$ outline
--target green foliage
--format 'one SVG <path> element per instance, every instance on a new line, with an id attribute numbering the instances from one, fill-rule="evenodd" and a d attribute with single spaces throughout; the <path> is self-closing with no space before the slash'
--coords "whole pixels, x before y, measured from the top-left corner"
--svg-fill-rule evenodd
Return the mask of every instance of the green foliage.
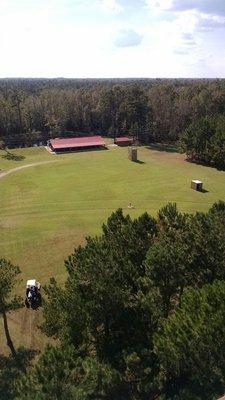
<path id="1" fill-rule="evenodd" d="M 98 109 L 101 114 L 101 127 L 104 132 L 109 132 L 112 136 L 116 136 L 126 130 L 133 136 L 139 138 L 139 135 L 143 135 L 146 126 L 150 117 L 150 109 L 147 97 L 142 89 L 139 85 L 135 84 L 127 87 L 120 85 L 116 85 L 109 89 L 108 88 L 103 90 L 100 97 Z"/>
<path id="2" fill-rule="evenodd" d="M 218 114 L 224 115 L 225 109 L 225 89 L 224 80 L 199 80 L 137 79 L 84 80 L 68 79 L 36 79 L 30 80 L 2 79 L 0 83 L 0 132 L 9 148 L 31 145 L 39 141 L 46 141 L 49 137 L 64 136 L 67 131 L 72 135 L 76 134 L 99 133 L 114 135 L 119 134 L 129 134 L 146 143 L 177 140 L 193 121 Z M 215 153 L 216 163 L 223 162 L 223 152 L 218 149 Z M 223 135 L 216 139 L 217 144 L 222 141 Z M 41 138 L 36 134 L 40 132 Z"/>
<path id="3" fill-rule="evenodd" d="M 225 223 L 224 202 L 217 203 L 216 202 L 208 214 L 197 213 L 195 218 L 191 218 L 190 228 L 194 236 L 194 245 L 192 250 L 193 258 L 192 270 L 199 275 L 199 284 L 211 283 L 216 279 L 225 279 Z M 197 277 L 195 274 L 195 280 Z"/>
<path id="4" fill-rule="evenodd" d="M 158 289 L 160 293 L 165 317 L 180 304 L 180 299 L 185 287 L 192 286 L 196 286 L 200 287 L 207 283 L 211 283 L 216 279 L 225 279 L 225 221 L 224 202 L 214 203 L 214 205 L 208 214 L 198 213 L 195 216 L 179 214 L 174 205 L 169 205 L 159 211 L 157 223 L 158 231 L 158 237 L 149 250 L 146 259 L 146 275 L 150 281 L 150 286 Z"/>
<path id="5" fill-rule="evenodd" d="M 154 343 L 154 350 L 159 359 L 160 371 L 159 375 L 160 385 L 165 386 L 165 399 L 173 399 L 180 398 L 184 400 L 194 398 L 194 399 L 215 398 L 224 393 L 225 383 L 225 361 L 223 349 L 225 345 L 225 282 L 223 281 L 207 285 L 200 290 L 190 289 L 186 290 L 182 297 L 182 306 L 163 323 L 158 333 L 155 334 Z"/>
<path id="6" fill-rule="evenodd" d="M 12 296 L 12 291 L 14 287 L 17 282 L 17 278 L 20 273 L 20 271 L 19 267 L 15 266 L 9 261 L 4 259 L 0 259 L 0 313 L 2 313 L 17 309 L 17 308 L 21 307 L 21 299 L 20 297 L 16 295 Z"/>
<path id="7" fill-rule="evenodd" d="M 156 227 L 155 220 L 146 214 L 132 221 L 130 216 L 124 216 L 121 209 L 114 212 L 103 227 L 103 233 L 101 237 L 87 238 L 86 245 L 75 250 L 65 263 L 68 273 L 68 278 L 64 289 L 59 289 L 54 281 L 46 288 L 47 300 L 44 307 L 45 321 L 43 327 L 45 332 L 58 338 L 65 344 L 69 343 L 83 350 L 90 356 L 96 355 L 100 363 L 107 363 L 120 374 L 124 385 L 129 387 L 129 391 L 134 390 L 139 397 L 141 391 L 149 386 L 148 377 L 153 375 L 154 361 L 151 348 L 153 329 L 157 319 L 158 312 L 151 298 L 144 298 L 141 287 L 145 274 L 144 260 L 147 252 L 153 241 L 156 234 Z M 134 369 L 134 356 L 138 361 L 138 368 Z"/>
<path id="8" fill-rule="evenodd" d="M 44 399 L 53 400 L 57 399 L 62 400 L 97 400 L 101 399 L 110 400 L 122 400 L 127 398 L 125 388 L 121 381 L 120 374 L 114 370 L 108 365 L 104 363 L 100 363 L 94 356 L 89 357 L 75 350 L 74 347 L 57 347 L 47 346 L 44 352 L 38 361 L 29 377 L 22 379 L 16 399 L 21 400 L 31 399 L 40 400 Z"/>
<path id="9" fill-rule="evenodd" d="M 167 332 L 162 328 L 185 309 L 187 288 L 197 288 L 192 293 L 200 294 L 199 288 L 218 279 L 223 283 L 225 267 L 224 262 L 225 234 L 225 206 L 222 201 L 212 207 L 208 214 L 197 213 L 195 216 L 179 213 L 175 204 L 169 204 L 160 210 L 156 220 L 152 219 L 146 214 L 133 221 L 129 216 L 124 216 L 120 209 L 114 212 L 103 227 L 102 237 L 88 238 L 86 246 L 78 248 L 65 263 L 68 273 L 68 278 L 64 289 L 59 288 L 54 280 L 46 290 L 48 297 L 44 310 L 45 322 L 43 327 L 46 332 L 60 339 L 62 343 L 75 345 L 89 357 L 95 356 L 100 363 L 106 363 L 120 374 L 121 382 L 128 384 L 129 390 L 128 399 L 153 399 L 160 395 L 175 399 L 180 392 L 185 400 L 193 394 L 197 400 L 202 387 L 202 375 L 195 372 L 195 378 L 187 391 L 186 382 L 190 383 L 188 369 L 176 372 L 174 363 L 168 373 L 163 360 L 164 348 L 159 352 L 157 345 L 159 339 L 161 348 L 167 341 Z M 176 325 L 171 334 L 171 339 L 165 352 L 165 356 L 175 363 L 174 354 L 170 355 L 169 350 L 173 351 L 172 338 L 180 343 L 179 330 Z M 214 373 L 210 390 L 222 391 L 223 383 Z M 197 318 L 198 302 L 189 318 Z M 178 357 L 186 357 L 184 349 L 187 344 L 185 341 Z M 188 332 L 192 329 L 188 317 L 184 325 Z M 199 346 L 204 350 L 204 337 L 201 337 Z M 214 350 L 209 342 L 209 352 Z M 183 358 L 179 365 L 179 369 L 183 365 Z M 190 362 L 195 361 L 190 355 Z M 206 366 L 205 372 L 210 373 Z M 153 342 L 155 336 L 155 348 Z"/>
<path id="10" fill-rule="evenodd" d="M 217 166 L 220 168 L 224 168 L 225 164 L 225 116 L 223 115 L 219 115 L 216 121 L 216 124 L 215 133 L 212 139 L 212 162 Z"/>
<path id="11" fill-rule="evenodd" d="M 4 324 L 4 328 L 7 344 L 9 346 L 12 356 L 16 358 L 16 351 L 13 344 L 9 331 L 7 319 L 7 312 L 18 309 L 22 306 L 22 299 L 18 296 L 11 293 L 14 287 L 17 282 L 17 277 L 20 272 L 19 267 L 15 266 L 8 260 L 2 258 L 0 261 L 0 314 L 2 314 Z"/>
<path id="12" fill-rule="evenodd" d="M 21 384 L 21 382 L 24 378 L 24 373 L 27 369 L 31 367 L 31 361 L 37 353 L 33 350 L 29 350 L 21 348 L 17 350 L 17 355 L 16 359 L 12 355 L 6 356 L 0 354 L 0 400 L 14 400 L 18 393 L 18 389 Z"/>
<path id="13" fill-rule="evenodd" d="M 0 139 L 0 149 L 4 149 L 5 148 L 5 144 L 3 139 Z"/>
<path id="14" fill-rule="evenodd" d="M 44 330 L 49 334 L 53 333 L 62 339 L 68 341 L 68 334 L 73 344 L 85 344 L 90 347 L 94 346 L 99 356 L 115 362 L 119 362 L 123 350 L 133 346 L 137 346 L 140 340 L 144 340 L 143 336 L 139 336 L 138 326 L 144 326 L 149 319 L 141 309 L 138 303 L 138 279 L 144 275 L 143 259 L 153 239 L 155 231 L 155 221 L 145 214 L 133 222 L 129 216 L 123 216 L 122 211 L 118 210 L 108 219 L 108 223 L 103 226 L 103 233 L 102 237 L 87 238 L 87 243 L 85 247 L 79 247 L 69 258 L 66 262 L 66 267 L 69 275 L 64 291 L 56 287 L 55 283 L 50 285 L 47 289 L 48 301 L 45 305 L 44 313 L 45 319 Z"/>
<path id="15" fill-rule="evenodd" d="M 221 114 L 211 117 L 205 117 L 193 122 L 186 130 L 182 136 L 180 140 L 181 144 L 181 148 L 185 151 L 189 159 L 193 161 L 202 162 L 209 164 L 213 164 L 219 168 L 224 168 L 225 166 L 225 116 Z"/>

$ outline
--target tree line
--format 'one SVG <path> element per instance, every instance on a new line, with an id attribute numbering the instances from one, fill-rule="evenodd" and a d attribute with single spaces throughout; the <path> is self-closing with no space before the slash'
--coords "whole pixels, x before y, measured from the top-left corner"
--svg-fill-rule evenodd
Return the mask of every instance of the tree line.
<path id="1" fill-rule="evenodd" d="M 182 150 L 187 152 L 190 159 L 207 161 L 208 158 L 195 149 L 195 139 L 186 141 L 186 136 L 194 136 L 195 127 L 202 126 L 204 131 L 205 119 L 212 120 L 211 125 L 215 124 L 214 117 L 223 118 L 225 113 L 225 80 L 162 80 L 141 79 L 137 80 L 127 79 L 78 80 L 68 79 L 1 79 L 0 84 L 0 139 L 7 147 L 30 146 L 37 143 L 45 143 L 49 138 L 65 136 L 74 136 L 90 134 L 99 134 L 113 136 L 127 134 L 135 137 L 144 143 L 170 141 L 179 141 L 182 137 Z M 210 144 L 213 155 L 211 162 L 217 164 L 217 156 L 214 156 L 214 147 L 218 147 L 223 138 L 217 138 L 218 134 L 213 134 L 216 128 L 212 128 L 210 132 L 214 139 L 215 145 Z M 196 140 L 201 141 L 201 133 Z M 203 139 L 208 141 L 208 135 Z"/>
<path id="2" fill-rule="evenodd" d="M 203 163 L 210 165 L 215 166 L 219 168 L 224 169 L 225 165 L 225 114 L 216 114 L 212 116 L 206 116 L 201 118 L 196 121 L 192 122 L 189 127 L 185 130 L 181 136 L 180 141 L 181 149 L 187 154 L 187 158 L 194 162 Z"/>
<path id="3" fill-rule="evenodd" d="M 120 209 L 114 212 L 103 226 L 101 235 L 87 238 L 85 245 L 77 248 L 65 262 L 67 278 L 64 286 L 60 286 L 53 277 L 45 289 L 43 333 L 55 339 L 57 344 L 47 346 L 33 367 L 29 366 L 29 357 L 25 357 L 25 350 L 4 359 L 4 368 L 0 368 L 0 398 L 23 400 L 33 399 L 118 400 L 187 400 L 216 399 L 225 392 L 225 362 L 224 358 L 225 334 L 225 203 L 221 201 L 213 205 L 207 213 L 198 212 L 194 215 L 180 213 L 175 204 L 169 204 L 158 211 L 157 217 L 153 217 L 146 213 L 133 220 Z M 10 291 L 4 291 L 5 284 L 16 278 L 18 270 L 5 260 L 0 261 L 0 285 L 1 313 L 8 311 L 17 300 L 10 301 Z M 11 272 L 10 278 L 5 277 Z"/>

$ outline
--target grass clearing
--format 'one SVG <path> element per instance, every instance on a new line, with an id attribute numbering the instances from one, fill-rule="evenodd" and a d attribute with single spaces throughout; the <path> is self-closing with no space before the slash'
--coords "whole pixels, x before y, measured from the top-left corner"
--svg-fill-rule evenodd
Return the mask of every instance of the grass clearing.
<path id="1" fill-rule="evenodd" d="M 42 148 L 19 149 L 10 151 L 14 156 L 7 158 L 5 151 L 0 151 L 0 172 L 23 165 L 45 161 L 55 162 L 27 168 L 0 178 L 0 224 L 1 230 L 0 257 L 9 258 L 21 267 L 23 280 L 19 288 L 20 295 L 24 295 L 25 281 L 30 278 L 36 278 L 43 284 L 47 282 L 51 276 L 55 276 L 62 283 L 65 277 L 64 260 L 73 250 L 78 245 L 85 242 L 85 236 L 99 233 L 102 224 L 115 209 L 122 207 L 125 213 L 129 213 L 135 217 L 146 211 L 154 215 L 160 207 L 170 202 L 177 202 L 179 209 L 185 212 L 206 211 L 217 199 L 225 200 L 225 172 L 214 169 L 185 162 L 184 156 L 172 151 L 160 151 L 143 147 L 138 149 L 138 158 L 143 163 L 132 163 L 127 156 L 127 148 L 112 147 L 108 150 L 95 151 L 56 155 L 52 155 Z M 28 332 L 27 310 L 23 310 L 11 315 L 10 326 L 16 345 L 26 344 L 29 348 L 31 342 L 37 347 L 41 347 L 46 340 L 36 331 L 37 339 L 30 339 Z M 190 189 L 191 179 L 200 179 L 208 192 L 202 193 Z M 41 319 L 41 312 L 37 311 L 35 319 L 38 324 Z M 135 207 L 132 211 L 127 208 L 130 201 Z"/>

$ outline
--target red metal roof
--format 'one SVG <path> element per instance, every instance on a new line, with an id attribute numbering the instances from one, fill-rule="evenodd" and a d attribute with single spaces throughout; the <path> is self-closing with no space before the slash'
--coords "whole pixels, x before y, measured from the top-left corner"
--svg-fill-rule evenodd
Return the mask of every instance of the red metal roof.
<path id="1" fill-rule="evenodd" d="M 92 136 L 88 137 L 68 138 L 62 138 L 52 139 L 49 141 L 53 149 L 77 148 L 85 147 L 98 146 L 104 146 L 105 144 L 101 136 Z"/>
<path id="2" fill-rule="evenodd" d="M 119 137 L 114 139 L 116 140 L 114 141 L 119 142 L 123 142 L 132 141 L 133 143 L 133 139 L 129 137 Z"/>

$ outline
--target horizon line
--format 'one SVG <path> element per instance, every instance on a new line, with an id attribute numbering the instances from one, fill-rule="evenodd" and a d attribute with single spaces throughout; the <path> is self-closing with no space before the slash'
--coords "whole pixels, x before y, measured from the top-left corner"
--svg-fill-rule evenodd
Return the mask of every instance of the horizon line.
<path id="1" fill-rule="evenodd" d="M 121 79 L 146 80 L 155 80 L 159 79 L 163 80 L 181 79 L 186 80 L 184 79 L 194 80 L 198 79 L 199 80 L 204 80 L 202 79 L 211 80 L 224 80 L 225 78 L 225 77 L 187 77 L 183 76 L 179 77 L 137 77 L 107 77 L 63 77 L 57 76 L 59 77 L 38 76 L 32 77 L 34 76 L 16 76 L 10 77 L 4 76 L 6 77 L 0 77 L 0 80 L 8 79 L 6 80 L 15 79 L 45 79 L 52 80 L 56 79 L 67 80 L 73 79 L 74 80 L 112 80 Z"/>

